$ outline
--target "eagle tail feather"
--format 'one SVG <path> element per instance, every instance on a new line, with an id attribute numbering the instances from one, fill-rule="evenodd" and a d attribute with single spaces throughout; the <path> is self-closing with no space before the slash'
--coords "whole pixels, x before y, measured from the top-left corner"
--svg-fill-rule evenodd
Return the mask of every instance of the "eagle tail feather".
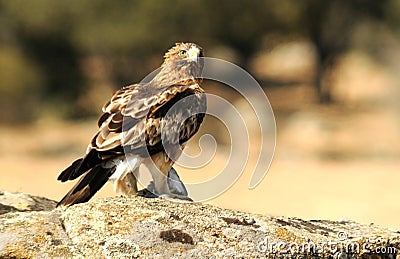
<path id="1" fill-rule="evenodd" d="M 102 162 L 102 160 L 99 155 L 97 151 L 93 150 L 91 150 L 84 158 L 80 158 L 74 161 L 71 165 L 61 172 L 57 179 L 58 180 L 62 182 L 68 181 L 69 180 L 73 180 L 77 178 L 89 170 L 97 165 Z"/>
<path id="2" fill-rule="evenodd" d="M 78 158 L 80 159 L 75 160 L 72 164 L 61 172 L 57 179 L 58 180 L 62 182 L 75 179 L 77 177 L 73 178 L 73 176 L 77 175 L 77 170 L 78 172 L 82 164 L 83 158 Z"/>
<path id="3" fill-rule="evenodd" d="M 107 182 L 109 178 L 114 172 L 116 167 L 106 168 L 102 167 L 101 165 L 97 165 L 85 174 L 78 182 L 61 200 L 57 205 L 57 207 L 62 205 L 65 206 L 70 206 L 75 204 L 89 201 L 100 188 Z"/>

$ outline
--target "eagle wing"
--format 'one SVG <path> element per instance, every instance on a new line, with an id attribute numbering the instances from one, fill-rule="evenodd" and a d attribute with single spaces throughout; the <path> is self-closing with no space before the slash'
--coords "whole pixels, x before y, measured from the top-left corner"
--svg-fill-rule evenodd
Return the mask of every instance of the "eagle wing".
<path id="1" fill-rule="evenodd" d="M 133 85 L 125 87 L 115 92 L 111 100 L 103 106 L 103 113 L 98 122 L 99 131 L 93 138 L 87 149 L 86 156 L 77 160 L 60 174 L 58 179 L 62 181 L 75 179 L 90 169 L 110 159 L 123 155 L 125 150 L 145 156 L 154 154 L 164 150 L 163 143 L 165 141 L 173 145 L 181 144 L 185 142 L 196 133 L 204 117 L 206 102 L 204 92 L 195 81 L 185 81 L 162 89 L 151 87 L 151 85 Z M 179 103 L 178 108 L 169 112 L 170 108 L 181 99 L 188 99 Z"/>

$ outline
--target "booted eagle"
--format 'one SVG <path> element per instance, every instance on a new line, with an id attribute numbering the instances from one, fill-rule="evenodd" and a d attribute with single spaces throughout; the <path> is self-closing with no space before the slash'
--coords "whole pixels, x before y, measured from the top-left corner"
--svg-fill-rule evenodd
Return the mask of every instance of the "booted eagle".
<path id="1" fill-rule="evenodd" d="M 172 166 L 182 151 L 185 143 L 197 132 L 203 120 L 206 110 L 206 97 L 200 85 L 202 81 L 201 75 L 203 67 L 203 49 L 197 45 L 192 43 L 178 43 L 166 52 L 163 63 L 154 77 L 150 80 L 127 86 L 115 92 L 110 100 L 103 107 L 103 112 L 98 121 L 98 131 L 88 146 L 85 156 L 76 160 L 58 176 L 58 180 L 63 182 L 81 177 L 77 183 L 62 199 L 58 204 L 67 206 L 88 201 L 108 180 L 112 180 L 114 184 L 114 190 L 123 194 L 148 196 L 152 194 L 156 197 L 161 195 L 176 198 L 188 199 L 186 189 Z M 147 189 L 137 192 L 137 174 L 141 163 L 147 166 L 154 181 Z"/>

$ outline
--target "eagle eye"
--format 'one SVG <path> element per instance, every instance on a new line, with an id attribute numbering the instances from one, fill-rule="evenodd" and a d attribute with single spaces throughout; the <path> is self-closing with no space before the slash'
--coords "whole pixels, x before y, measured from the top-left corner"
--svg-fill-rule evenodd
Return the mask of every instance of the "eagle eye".
<path id="1" fill-rule="evenodd" d="M 178 54 L 181 58 L 182 57 L 186 55 L 187 51 L 185 50 L 180 50 Z"/>

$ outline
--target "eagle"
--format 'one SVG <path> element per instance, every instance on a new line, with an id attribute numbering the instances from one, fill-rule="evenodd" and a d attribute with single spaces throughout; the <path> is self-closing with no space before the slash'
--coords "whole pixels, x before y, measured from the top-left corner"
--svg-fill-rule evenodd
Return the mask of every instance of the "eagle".
<path id="1" fill-rule="evenodd" d="M 193 43 L 177 43 L 164 54 L 164 62 L 151 79 L 144 80 L 139 83 L 126 86 L 116 91 L 102 109 L 103 113 L 98 120 L 98 130 L 87 147 L 86 153 L 83 157 L 76 160 L 58 175 L 58 180 L 63 182 L 80 178 L 73 188 L 62 198 L 58 205 L 68 206 L 79 203 L 87 202 L 109 180 L 114 183 L 114 190 L 118 193 L 148 197 L 157 197 L 162 196 L 190 200 L 185 187 L 173 166 L 174 163 L 181 153 L 186 143 L 198 130 L 203 121 L 207 106 L 205 92 L 201 87 L 204 62 L 203 48 Z M 152 176 L 152 183 L 145 189 L 138 191 L 137 182 L 139 167 L 143 163 L 149 170 Z"/>

